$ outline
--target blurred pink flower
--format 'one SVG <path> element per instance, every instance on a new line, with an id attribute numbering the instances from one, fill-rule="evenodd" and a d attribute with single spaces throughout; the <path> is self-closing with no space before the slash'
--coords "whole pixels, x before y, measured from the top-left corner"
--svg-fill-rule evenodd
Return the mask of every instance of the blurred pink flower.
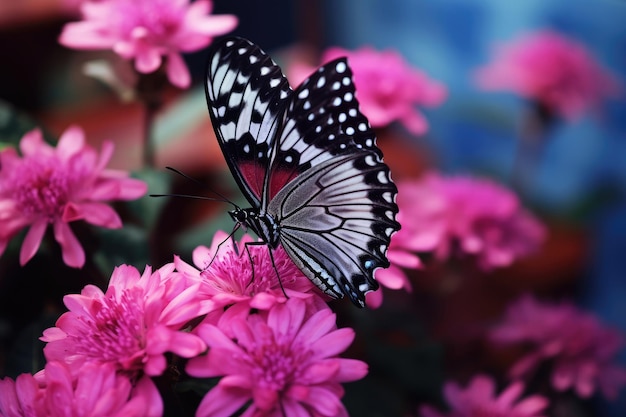
<path id="1" fill-rule="evenodd" d="M 598 321 L 596 317 L 579 309 L 571 303 L 552 304 L 541 302 L 527 294 L 510 305 L 501 323 L 493 329 L 490 335 L 491 340 L 500 345 L 516 344 L 530 347 L 530 352 L 519 360 L 510 371 L 510 376 L 514 378 L 526 377 L 535 370 L 544 361 L 552 361 L 551 383 L 554 388 L 560 391 L 572 389 L 583 398 L 591 397 L 598 389 L 608 398 L 615 398 L 620 388 L 626 384 L 626 370 L 617 364 L 616 357 L 624 345 L 623 335 L 615 329 L 608 328 Z"/>
<path id="2" fill-rule="evenodd" d="M 475 256 L 480 267 L 486 270 L 496 267 L 508 266 L 516 259 L 526 255 L 539 247 L 545 237 L 545 230 L 542 224 L 524 210 L 515 194 L 494 182 L 484 179 L 460 176 L 445 178 L 433 172 L 417 181 L 399 183 L 398 205 L 400 209 L 402 230 L 407 247 L 419 252 L 433 252 L 436 258 L 443 260 L 462 254 Z"/>
<path id="3" fill-rule="evenodd" d="M 447 91 L 444 85 L 427 77 L 423 72 L 410 66 L 399 53 L 391 50 L 380 52 L 367 47 L 352 51 L 335 47 L 327 50 L 322 57 L 322 62 L 326 63 L 340 57 L 348 56 L 348 62 L 353 72 L 353 77 L 361 110 L 373 127 L 383 127 L 396 120 L 401 122 L 410 132 L 420 135 L 425 133 L 428 129 L 428 122 L 422 114 L 414 108 L 417 106 L 434 107 L 439 105 L 446 99 Z M 305 79 L 315 69 L 304 65 L 295 63 L 290 69 L 289 74 L 290 81 L 297 84 Z"/>
<path id="4" fill-rule="evenodd" d="M 82 220 L 95 225 L 107 228 L 119 228 L 123 225 L 116 212 L 104 202 L 115 200 L 132 200 L 145 194 L 148 188 L 144 182 L 128 178 L 124 171 L 104 169 L 113 152 L 113 143 L 105 142 L 99 157 L 94 149 L 86 144 L 83 131 L 77 127 L 70 127 L 61 135 L 56 149 L 45 143 L 40 130 L 29 131 L 21 140 L 20 149 L 23 157 L 19 157 L 15 149 L 7 148 L 0 153 L 0 255 L 4 252 L 9 240 L 25 227 L 31 225 L 22 245 L 19 261 L 23 265 L 29 261 L 38 250 L 48 224 L 52 224 L 56 241 L 61 245 L 64 263 L 72 267 L 82 267 L 85 261 L 85 254 L 68 223 L 73 221 Z"/>
<path id="5" fill-rule="evenodd" d="M 210 347 L 208 354 L 190 360 L 186 369 L 190 375 L 198 377 L 210 377 L 223 376 L 216 387 L 209 391 L 200 404 L 195 416 L 229 416 L 252 400 L 244 415 L 275 416 L 348 416 L 340 398 L 344 395 L 341 383 L 358 380 L 367 374 L 367 365 L 361 361 L 336 357 L 350 345 L 354 337 L 354 331 L 348 328 L 336 329 L 335 314 L 326 306 L 307 318 L 307 301 L 291 297 L 286 303 L 276 304 L 269 310 L 238 317 L 232 320 L 230 329 L 223 329 L 204 322 L 198 328 L 198 333 Z"/>
<path id="6" fill-rule="evenodd" d="M 60 361 L 68 363 L 74 369 L 86 362 L 111 363 L 118 370 L 137 375 L 142 372 L 150 376 L 161 375 L 166 367 L 166 353 L 171 352 L 182 357 L 188 358 L 197 355 L 206 349 L 204 342 L 196 336 L 181 330 L 189 321 L 197 317 L 201 309 L 197 294 L 199 283 L 187 280 L 174 270 L 173 264 L 169 264 L 153 272 L 147 266 L 142 276 L 134 267 L 123 265 L 116 268 L 111 277 L 106 294 L 93 285 L 87 285 L 80 294 L 65 295 L 64 302 L 69 310 L 58 319 L 55 327 L 45 330 L 41 340 L 47 342 L 44 353 L 48 361 Z"/>
<path id="7" fill-rule="evenodd" d="M 548 400 L 541 396 L 535 395 L 520 399 L 524 389 L 523 383 L 514 382 L 499 395 L 496 395 L 495 384 L 492 378 L 484 375 L 476 375 L 469 383 L 466 389 L 462 389 L 459 385 L 453 382 L 447 382 L 444 387 L 444 395 L 450 408 L 450 412 L 442 413 L 429 406 L 422 406 L 420 410 L 422 417 L 542 417 L 542 412 L 548 407 Z"/>
<path id="8" fill-rule="evenodd" d="M 208 0 L 199 0 L 192 3 L 187 0 L 92 0 L 81 3 L 82 21 L 66 24 L 59 38 L 59 43 L 71 48 L 92 50 L 103 49 L 111 49 L 125 59 L 135 59 L 135 69 L 141 73 L 150 73 L 156 71 L 161 65 L 163 56 L 166 60 L 166 70 L 168 78 L 172 84 L 181 88 L 186 88 L 191 84 L 190 75 L 180 53 L 196 51 L 209 45 L 213 37 L 227 33 L 235 28 L 238 21 L 234 15 L 211 16 L 212 2 Z"/>
<path id="9" fill-rule="evenodd" d="M 117 373 L 112 365 L 89 363 L 84 365 L 76 372 L 70 372 L 68 365 L 58 362 L 49 362 L 44 370 L 35 377 L 29 374 L 21 374 L 14 382 L 7 378 L 0 381 L 0 415 L 4 417 L 63 417 L 67 416 L 86 417 L 158 417 L 162 415 L 163 407 L 159 392 L 150 382 L 148 377 L 143 377 L 133 385 L 127 376 Z"/>
<path id="10" fill-rule="evenodd" d="M 205 304 L 212 304 L 207 310 L 217 309 L 237 303 L 244 303 L 254 308 L 267 309 L 277 302 L 286 302 L 286 297 L 305 298 L 310 297 L 317 289 L 293 262 L 281 247 L 273 251 L 274 266 L 270 257 L 268 245 L 248 245 L 249 255 L 244 245 L 255 241 L 249 235 L 245 235 L 237 245 L 237 250 L 233 246 L 232 241 L 224 231 L 218 231 L 214 236 L 211 247 L 199 246 L 193 252 L 193 262 L 199 270 L 177 258 L 175 262 L 178 271 L 201 280 L 202 284 L 199 289 L 199 296 L 203 299 Z M 250 256 L 253 260 L 251 265 Z M 254 266 L 254 276 L 252 271 Z"/>
<path id="11" fill-rule="evenodd" d="M 375 273 L 375 279 L 382 286 L 377 290 L 366 293 L 366 305 L 371 308 L 378 308 L 382 304 L 383 298 L 383 294 L 382 287 L 397 290 L 404 289 L 408 292 L 412 292 L 412 287 L 408 277 L 405 273 L 403 269 L 418 269 L 422 267 L 421 259 L 413 252 L 419 251 L 420 247 L 414 244 L 413 230 L 409 227 L 405 228 L 404 225 L 410 219 L 405 219 L 405 214 L 401 209 L 396 218 L 401 225 L 401 229 L 392 235 L 390 245 L 387 253 L 387 257 L 390 262 L 390 266 L 385 269 L 377 269 Z M 407 201 L 401 204 L 404 199 L 398 194 L 398 206 L 408 206 L 415 204 Z"/>
<path id="12" fill-rule="evenodd" d="M 576 119 L 606 97 L 618 95 L 622 87 L 614 77 L 598 64 L 594 58 L 582 45 L 555 32 L 545 30 L 529 34 L 507 44 L 500 45 L 496 50 L 492 62 L 477 71 L 476 78 L 478 85 L 486 90 L 501 90 L 514 92 L 526 98 L 537 101 L 554 113 L 569 119 Z"/>

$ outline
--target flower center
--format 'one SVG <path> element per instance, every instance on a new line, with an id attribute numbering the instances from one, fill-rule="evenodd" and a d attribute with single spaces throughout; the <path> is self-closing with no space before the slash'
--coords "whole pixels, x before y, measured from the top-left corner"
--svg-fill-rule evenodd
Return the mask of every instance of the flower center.
<path id="1" fill-rule="evenodd" d="M 24 167 L 20 171 L 20 175 L 14 177 L 13 188 L 14 197 L 21 211 L 27 216 L 31 215 L 42 216 L 52 223 L 60 217 L 67 202 L 71 187 L 71 180 L 56 160 L 50 160 L 46 161 L 30 159 L 24 161 Z"/>
<path id="2" fill-rule="evenodd" d="M 287 343 L 281 343 L 275 340 L 267 341 L 256 346 L 256 349 L 249 353 L 254 366 L 252 366 L 252 377 L 257 385 L 277 392 L 283 391 L 299 378 L 302 372 L 302 368 L 307 362 L 307 358 L 309 354 L 308 350 L 303 347 L 293 346 L 291 342 Z"/>
<path id="3" fill-rule="evenodd" d="M 116 362 L 122 369 L 131 371 L 142 368 L 142 360 L 145 354 L 145 326 L 142 319 L 143 315 L 143 305 L 140 289 L 126 289 L 118 300 L 111 297 L 102 300 L 99 311 L 95 315 L 93 321 L 84 324 L 88 326 L 85 337 L 75 338 L 78 353 L 103 362 Z"/>

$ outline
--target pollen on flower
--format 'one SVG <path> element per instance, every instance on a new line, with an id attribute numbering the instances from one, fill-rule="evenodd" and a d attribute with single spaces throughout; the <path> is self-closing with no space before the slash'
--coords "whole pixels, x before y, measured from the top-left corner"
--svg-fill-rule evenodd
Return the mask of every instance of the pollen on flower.
<path id="1" fill-rule="evenodd" d="M 121 363 L 128 370 L 141 369 L 143 357 L 137 353 L 144 351 L 146 344 L 144 326 L 142 315 L 143 306 L 141 294 L 133 295 L 129 294 L 130 290 L 125 290 L 119 302 L 111 297 L 103 298 L 103 303 L 91 322 L 87 322 L 89 329 L 86 334 L 73 336 L 78 351 L 90 358 Z"/>
<path id="2" fill-rule="evenodd" d="M 69 196 L 73 181 L 71 181 L 61 165 L 56 164 L 49 160 L 28 160 L 24 165 L 24 171 L 16 172 L 8 182 L 11 186 L 11 193 L 17 204 L 20 211 L 26 215 L 43 215 L 51 223 L 60 218 Z"/>

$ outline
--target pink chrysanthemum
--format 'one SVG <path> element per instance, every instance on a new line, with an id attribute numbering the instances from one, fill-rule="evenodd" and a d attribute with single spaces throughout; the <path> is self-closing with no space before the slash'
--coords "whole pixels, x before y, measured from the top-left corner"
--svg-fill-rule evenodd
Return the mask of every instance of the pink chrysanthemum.
<path id="1" fill-rule="evenodd" d="M 561 391 L 572 389 L 583 398 L 591 397 L 598 389 L 608 398 L 615 398 L 620 388 L 626 384 L 626 369 L 616 364 L 616 356 L 624 346 L 623 335 L 616 330 L 606 327 L 594 316 L 578 309 L 575 305 L 568 303 L 555 304 L 543 303 L 527 294 L 511 305 L 501 323 L 490 334 L 491 340 L 500 345 L 522 344 L 530 347 L 530 352 L 519 360 L 510 371 L 510 376 L 514 378 L 526 377 L 531 373 L 544 361 L 552 361 L 551 383 L 555 389 Z"/>
<path id="2" fill-rule="evenodd" d="M 26 226 L 31 226 L 21 247 L 20 262 L 23 266 L 38 250 L 48 224 L 53 226 L 55 238 L 62 248 L 64 262 L 71 267 L 82 267 L 85 261 L 84 251 L 69 226 L 69 222 L 80 220 L 105 228 L 120 228 L 122 223 L 118 215 L 106 202 L 114 200 L 129 200 L 137 198 L 145 194 L 147 187 L 144 182 L 128 178 L 126 172 L 104 169 L 113 153 L 113 143 L 106 142 L 99 157 L 93 148 L 85 144 L 84 133 L 79 127 L 71 127 L 62 134 L 56 149 L 45 143 L 39 130 L 30 131 L 21 139 L 20 147 L 23 157 L 19 157 L 15 149 L 9 148 L 0 152 L 0 254 L 4 251 L 10 239 Z"/>
<path id="3" fill-rule="evenodd" d="M 7 378 L 0 381 L 0 415 L 4 417 L 64 417 L 68 416 L 83 417 L 158 417 L 162 415 L 163 405 L 158 391 L 149 381 L 147 377 L 141 379 L 134 384 L 126 376 L 116 372 L 111 364 L 87 363 L 76 372 L 70 372 L 68 365 L 58 362 L 49 362 L 37 378 L 29 374 L 19 375 L 15 382 Z"/>
<path id="4" fill-rule="evenodd" d="M 557 33 L 549 31 L 539 31 L 522 37 L 507 44 L 501 45 L 496 51 L 493 61 L 477 72 L 476 77 L 479 86 L 487 90 L 500 90 L 511 91 L 529 99 L 535 100 L 554 113 L 570 119 L 575 119 L 607 97 L 616 95 L 621 89 L 621 85 L 613 76 L 603 69 L 583 46 Z"/>
<path id="5" fill-rule="evenodd" d="M 423 417 L 543 417 L 542 412 L 548 407 L 548 401 L 543 397 L 535 395 L 520 399 L 524 389 L 523 383 L 515 382 L 506 388 L 500 395 L 496 394 L 495 385 L 493 379 L 484 375 L 477 375 L 470 382 L 466 389 L 462 389 L 459 385 L 453 382 L 446 383 L 444 387 L 444 394 L 451 410 L 447 413 L 442 413 L 429 406 L 422 406 L 420 410 Z"/>
<path id="6" fill-rule="evenodd" d="M 247 404 L 246 416 L 348 416 L 340 399 L 344 393 L 341 383 L 358 380 L 367 374 L 367 365 L 359 360 L 337 358 L 338 354 L 344 351 L 351 343 L 354 337 L 354 331 L 348 328 L 336 329 L 335 316 L 327 306 L 307 318 L 307 304 L 304 300 L 293 298 L 282 304 L 276 304 L 268 311 L 239 316 L 230 322 L 230 328 L 224 329 L 205 323 L 199 326 L 198 333 L 210 347 L 208 355 L 191 359 L 187 367 L 187 373 L 197 377 L 208 377 L 223 376 L 216 387 L 205 396 L 197 411 L 197 416 L 229 416 Z"/>
<path id="7" fill-rule="evenodd" d="M 390 262 L 390 266 L 385 269 L 377 269 L 375 273 L 375 280 L 383 287 L 395 290 L 404 289 L 410 293 L 413 289 L 404 269 L 418 269 L 422 267 L 421 259 L 414 253 L 421 248 L 414 245 L 412 231 L 408 228 L 404 228 L 405 219 L 401 209 L 396 218 L 402 227 L 400 230 L 392 235 L 390 245 L 387 253 L 387 257 Z M 382 304 L 383 298 L 382 287 L 375 291 L 371 291 L 366 294 L 366 303 L 369 308 L 378 308 Z"/>
<path id="8" fill-rule="evenodd" d="M 47 342 L 44 353 L 48 361 L 61 361 L 70 364 L 73 369 L 86 362 L 111 363 L 118 370 L 133 374 L 142 372 L 153 377 L 162 374 L 166 366 L 165 352 L 171 352 L 186 358 L 197 355 L 205 350 L 206 346 L 197 336 L 180 330 L 187 323 L 198 316 L 201 307 L 197 295 L 199 284 L 185 279 L 169 264 L 154 272 L 148 266 L 142 275 L 133 267 L 124 265 L 116 268 L 111 277 L 106 294 L 93 285 L 87 285 L 80 294 L 66 295 L 63 300 L 69 310 L 58 319 L 56 327 L 45 330 L 41 340 Z"/>
<path id="9" fill-rule="evenodd" d="M 161 66 L 162 57 L 166 57 L 166 72 L 171 83 L 185 89 L 191 84 L 190 75 L 180 53 L 199 50 L 209 45 L 214 37 L 231 31 L 237 26 L 237 18 L 233 15 L 225 15 L 211 16 L 212 2 L 208 0 L 199 0 L 192 3 L 187 0 L 87 0 L 80 5 L 84 21 L 66 24 L 58 42 L 65 46 L 78 49 L 111 49 L 116 53 L 126 59 L 134 59 L 137 71 L 144 73 L 154 72 Z"/>
<path id="10" fill-rule="evenodd" d="M 200 246 L 193 251 L 193 261 L 198 270 L 177 258 L 175 262 L 177 269 L 187 275 L 200 278 L 202 282 L 199 295 L 205 300 L 204 304 L 213 304 L 208 310 L 219 308 L 238 303 L 245 303 L 253 308 L 267 309 L 277 302 L 284 302 L 286 297 L 307 298 L 315 291 L 315 287 L 293 262 L 281 247 L 273 251 L 274 265 L 270 256 L 269 247 L 264 245 L 252 245 L 246 250 L 245 244 L 255 242 L 249 235 L 244 235 L 235 250 L 226 232 L 219 231 L 215 234 L 210 248 Z"/>
<path id="11" fill-rule="evenodd" d="M 430 79 L 423 72 L 410 66 L 399 53 L 390 50 L 381 52 L 367 47 L 352 51 L 334 47 L 327 50 L 322 57 L 322 62 L 326 63 L 337 58 L 346 56 L 351 67 L 360 105 L 360 109 L 373 127 L 384 127 L 394 121 L 400 121 L 411 132 L 415 134 L 424 134 L 428 129 L 428 122 L 422 114 L 416 110 L 416 106 L 434 107 L 439 105 L 445 100 L 447 93 L 445 86 L 438 82 Z M 300 64 L 294 64 L 290 70 L 290 82 L 297 83 L 301 81 L 312 72 L 313 68 Z"/>
<path id="12" fill-rule="evenodd" d="M 421 252 L 433 252 L 436 258 L 443 260 L 455 255 L 464 254 L 475 256 L 481 268 L 486 269 L 510 265 L 515 259 L 524 256 L 537 248 L 545 238 L 545 228 L 521 206 L 516 194 L 489 180 L 462 176 L 445 178 L 431 172 L 419 181 L 399 183 L 398 205 L 402 214 L 402 232 L 406 237 L 406 246 Z"/>

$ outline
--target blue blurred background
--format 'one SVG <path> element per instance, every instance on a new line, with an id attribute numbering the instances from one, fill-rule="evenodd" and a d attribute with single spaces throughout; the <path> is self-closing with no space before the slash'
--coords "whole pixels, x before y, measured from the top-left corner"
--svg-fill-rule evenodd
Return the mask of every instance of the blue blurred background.
<path id="1" fill-rule="evenodd" d="M 409 61 L 449 87 L 449 98 L 441 108 L 426 111 L 432 128 L 424 139 L 434 149 L 443 169 L 454 172 L 487 172 L 506 178 L 511 168 L 516 145 L 515 135 L 527 103 L 511 94 L 479 92 L 472 82 L 471 73 L 489 61 L 492 44 L 513 39 L 523 33 L 546 28 L 553 29 L 585 45 L 598 61 L 626 84 L 626 0 L 535 0 L 513 1 L 489 0 L 347 0 L 339 2 L 325 1 L 327 43 L 353 48 L 368 44 L 380 49 L 391 48 L 400 50 Z M 594 201 L 590 209 L 576 219 L 590 232 L 591 252 L 578 293 L 581 302 L 601 315 L 607 322 L 626 329 L 626 95 L 619 99 L 607 101 L 599 114 L 588 115 L 579 121 L 559 124 L 553 131 L 530 192 L 530 199 L 549 213 L 565 215 L 589 200 Z M 623 392 L 619 401 L 608 405 L 603 415 L 617 417 L 626 415 L 626 396 Z M 626 365 L 626 355 L 622 355 L 622 362 Z"/>

